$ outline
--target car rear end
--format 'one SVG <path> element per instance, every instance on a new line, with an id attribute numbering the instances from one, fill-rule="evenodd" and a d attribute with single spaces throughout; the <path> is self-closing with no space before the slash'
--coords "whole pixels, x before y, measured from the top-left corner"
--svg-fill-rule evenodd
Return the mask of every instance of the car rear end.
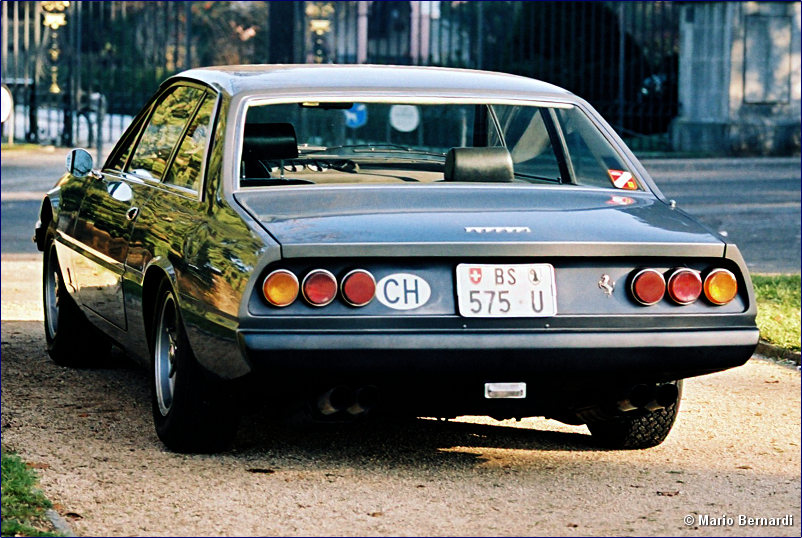
<path id="1" fill-rule="evenodd" d="M 374 203 L 370 211 L 357 208 L 369 194 L 352 187 L 341 193 L 335 188 L 278 196 L 238 195 L 238 199 L 282 244 L 282 259 L 265 267 L 255 280 L 240 327 L 241 345 L 252 366 L 293 389 L 312 386 L 321 393 L 336 387 L 378 387 L 385 403 L 428 415 L 488 414 L 495 416 L 555 415 L 622 398 L 639 383 L 655 385 L 744 364 L 757 342 L 754 296 L 746 269 L 737 249 L 713 237 L 685 215 L 644 193 L 632 194 L 626 205 L 599 191 L 574 192 L 569 204 L 560 189 L 468 187 L 462 190 L 410 187 L 388 190 L 385 204 Z M 489 209 L 481 213 L 431 209 L 456 195 L 466 205 L 485 203 Z M 521 397 L 491 394 L 497 383 L 514 384 Z M 296 203 L 317 207 L 328 204 L 327 216 L 305 213 Z M 673 220 L 673 229 L 656 226 Z M 282 213 L 295 213 L 295 218 L 282 219 Z M 338 200 L 349 201 L 337 210 Z"/>
<path id="2" fill-rule="evenodd" d="M 749 359 L 757 342 L 754 295 L 746 267 L 738 250 L 665 200 L 610 128 L 582 101 L 563 94 L 529 102 L 504 97 L 447 99 L 438 93 L 426 98 L 388 94 L 381 97 L 328 94 L 326 99 L 243 101 L 242 145 L 233 199 L 276 245 L 251 280 L 240 315 L 239 342 L 250 368 L 263 373 L 274 391 L 307 398 L 316 413 L 337 417 L 359 416 L 374 405 L 426 417 L 483 414 L 500 418 L 545 415 L 569 422 L 593 424 L 613 445 L 652 446 L 662 441 L 673 423 L 681 392 L 681 379 L 735 367 Z M 642 443 L 627 432 L 654 418 L 663 412 L 659 431 Z"/>

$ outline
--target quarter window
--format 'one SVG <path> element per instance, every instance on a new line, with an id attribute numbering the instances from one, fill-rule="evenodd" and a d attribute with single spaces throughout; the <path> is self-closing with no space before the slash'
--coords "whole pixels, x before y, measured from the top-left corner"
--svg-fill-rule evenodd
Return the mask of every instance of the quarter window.
<path id="1" fill-rule="evenodd" d="M 515 173 L 520 176 L 535 180 L 539 179 L 555 181 L 561 181 L 561 176 L 559 166 L 554 150 L 551 137 L 544 122 L 543 115 L 548 109 L 532 107 L 506 106 L 495 106 L 494 109 L 504 136 L 503 143 L 495 130 L 488 130 L 488 146 L 502 146 L 504 142 L 509 150 L 515 167 Z"/>
<path id="2" fill-rule="evenodd" d="M 182 86 L 174 89 L 158 103 L 132 157 L 127 171 L 141 177 L 148 179 L 161 180 L 164 174 L 167 163 L 186 125 L 204 94 L 203 90 Z"/>
<path id="3" fill-rule="evenodd" d="M 566 146 L 572 162 L 576 183 L 583 185 L 612 188 L 611 172 L 629 172 L 628 168 L 599 131 L 584 114 L 575 108 L 556 110 L 556 115 L 565 140 Z"/>
<path id="4" fill-rule="evenodd" d="M 215 100 L 213 96 L 207 94 L 190 125 L 180 145 L 173 162 L 165 177 L 164 182 L 195 191 L 200 191 L 202 176 L 202 167 L 208 144 L 212 114 L 214 110 Z"/>

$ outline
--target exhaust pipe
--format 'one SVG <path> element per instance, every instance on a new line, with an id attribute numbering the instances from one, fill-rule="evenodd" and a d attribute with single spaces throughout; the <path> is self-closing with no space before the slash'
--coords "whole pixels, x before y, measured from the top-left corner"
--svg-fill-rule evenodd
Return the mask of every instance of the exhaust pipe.
<path id="1" fill-rule="evenodd" d="M 366 413 L 372 409 L 378 402 L 379 397 L 378 390 L 375 386 L 366 386 L 358 389 L 355 394 L 354 402 L 351 406 L 347 408 L 347 412 L 352 415 L 358 415 Z"/>
<path id="2" fill-rule="evenodd" d="M 629 394 L 629 397 L 618 402 L 618 409 L 623 412 L 627 412 L 646 407 L 655 399 L 655 386 L 641 384 L 633 387 Z"/>
<path id="3" fill-rule="evenodd" d="M 334 414 L 353 405 L 355 400 L 353 390 L 346 386 L 338 386 L 331 389 L 318 398 L 317 406 L 319 411 L 326 416 Z"/>
<path id="4" fill-rule="evenodd" d="M 649 411 L 654 411 L 665 408 L 675 403 L 678 397 L 679 393 L 678 387 L 670 382 L 656 386 L 650 385 L 637 385 L 631 390 L 628 398 L 618 402 L 618 410 L 624 412 L 633 411 L 637 409 L 645 409 Z"/>
<path id="5" fill-rule="evenodd" d="M 650 411 L 654 411 L 663 409 L 675 403 L 679 394 L 677 386 L 673 384 L 668 383 L 657 386 L 654 393 L 654 399 L 642 407 Z"/>
<path id="6" fill-rule="evenodd" d="M 663 408 L 668 407 L 676 403 L 679 396 L 679 390 L 676 384 L 671 383 L 667 383 L 658 386 L 656 390 L 655 401 Z"/>

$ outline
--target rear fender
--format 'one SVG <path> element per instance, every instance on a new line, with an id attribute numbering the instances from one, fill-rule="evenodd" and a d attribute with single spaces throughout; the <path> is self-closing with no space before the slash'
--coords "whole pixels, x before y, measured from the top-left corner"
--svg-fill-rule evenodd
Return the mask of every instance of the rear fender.
<path id="1" fill-rule="evenodd" d="M 54 189 L 47 194 L 42 201 L 38 214 L 39 216 L 35 226 L 33 240 L 39 251 L 44 251 L 45 245 L 45 241 L 47 230 L 51 222 L 58 217 L 59 204 L 60 200 L 59 190 Z"/>
<path id="2" fill-rule="evenodd" d="M 168 280 L 173 290 L 177 292 L 177 282 L 175 269 L 168 259 L 164 257 L 158 256 L 151 259 L 144 269 L 141 284 L 141 296 L 142 306 L 143 324 L 147 337 L 149 347 L 152 341 L 151 336 L 153 315 L 156 307 L 157 295 L 162 280 Z M 179 309 L 180 311 L 181 294 L 176 292 L 176 299 L 179 303 Z"/>

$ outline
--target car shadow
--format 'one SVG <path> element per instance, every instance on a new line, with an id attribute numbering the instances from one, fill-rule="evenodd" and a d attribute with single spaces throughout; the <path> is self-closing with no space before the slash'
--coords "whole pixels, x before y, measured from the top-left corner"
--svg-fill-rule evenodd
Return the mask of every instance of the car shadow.
<path id="1" fill-rule="evenodd" d="M 250 414 L 243 417 L 238 435 L 229 454 L 246 458 L 273 455 L 297 461 L 300 465 L 315 462 L 336 466 L 359 467 L 367 465 L 389 466 L 473 467 L 487 460 L 485 454 L 491 450 L 542 452 L 569 451 L 595 451 L 606 450 L 592 445 L 589 434 L 534 429 L 503 424 L 486 424 L 428 419 L 403 419 L 384 417 L 357 423 L 338 423 L 332 424 L 304 421 L 277 420 L 267 414 Z"/>
<path id="2" fill-rule="evenodd" d="M 320 466 L 333 469 L 360 468 L 380 471 L 396 467 L 434 469 L 451 468 L 469 470 L 487 461 L 499 450 L 540 460 L 538 453 L 598 451 L 587 434 L 520 427 L 509 422 L 485 423 L 414 418 L 407 419 L 379 416 L 352 423 L 322 423 L 297 415 L 280 417 L 264 404 L 245 408 L 237 435 L 230 449 L 218 455 L 200 456 L 238 464 L 306 468 Z M 119 350 L 113 350 L 109 361 L 100 368 L 88 369 L 63 368 L 52 363 L 44 350 L 41 322 L 3 321 L 3 381 L 4 395 L 3 432 L 26 427 L 31 417 L 63 426 L 63 441 L 80 446 L 86 443 L 102 442 L 108 445 L 155 454 L 171 452 L 158 440 L 152 424 L 148 372 L 136 366 Z"/>

